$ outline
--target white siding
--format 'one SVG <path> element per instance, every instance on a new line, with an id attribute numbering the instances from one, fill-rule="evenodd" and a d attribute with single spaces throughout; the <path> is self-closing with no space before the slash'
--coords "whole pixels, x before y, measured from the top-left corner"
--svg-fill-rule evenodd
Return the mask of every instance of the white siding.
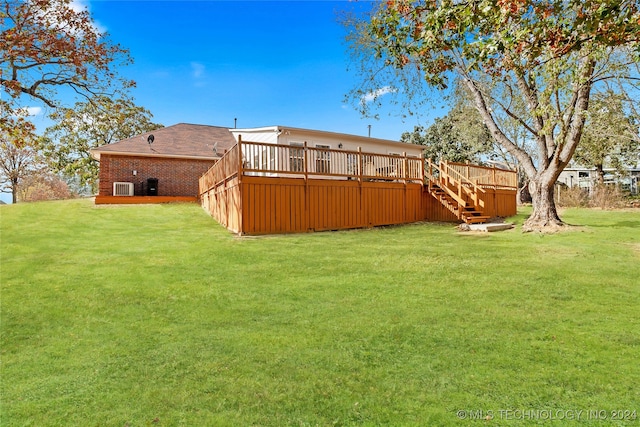
<path id="1" fill-rule="evenodd" d="M 308 133 L 300 130 L 288 130 L 284 127 L 278 139 L 278 144 L 289 145 L 292 143 L 302 143 L 306 141 L 308 146 L 313 147 L 320 145 L 329 147 L 334 150 L 357 151 L 359 147 L 364 152 L 380 154 L 401 154 L 405 152 L 410 156 L 414 156 L 419 157 L 422 152 L 422 147 L 417 145 L 374 139 L 362 136 L 345 135 L 335 134 L 321 135 L 311 132 Z"/>
<path id="2" fill-rule="evenodd" d="M 237 141 L 240 134 L 243 141 L 251 142 L 268 143 L 274 144 L 278 143 L 278 135 L 276 127 L 270 127 L 268 128 L 244 129 L 230 129 L 231 132 L 236 140 Z"/>

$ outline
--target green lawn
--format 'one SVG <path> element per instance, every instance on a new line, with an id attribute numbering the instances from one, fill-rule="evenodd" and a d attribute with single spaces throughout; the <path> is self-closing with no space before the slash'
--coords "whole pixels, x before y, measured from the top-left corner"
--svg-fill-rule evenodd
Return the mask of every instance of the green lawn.
<path id="1" fill-rule="evenodd" d="M 568 425 L 612 425 L 640 425 L 640 213 L 568 209 L 562 218 L 582 228 L 557 235 L 522 234 L 519 229 L 489 234 L 459 234 L 451 224 L 423 224 L 377 229 L 240 239 L 226 231 L 195 204 L 97 207 L 86 199 L 1 207 L 1 426 L 160 426 L 469 425 Z"/>

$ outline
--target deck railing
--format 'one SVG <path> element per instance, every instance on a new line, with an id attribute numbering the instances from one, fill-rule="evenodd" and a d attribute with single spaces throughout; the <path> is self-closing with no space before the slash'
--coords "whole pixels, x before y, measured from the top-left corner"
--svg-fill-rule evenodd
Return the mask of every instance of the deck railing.
<path id="1" fill-rule="evenodd" d="M 241 141 L 231 149 L 200 178 L 201 191 L 206 191 L 219 183 L 239 175 L 259 176 L 296 177 L 300 178 L 317 177 L 328 179 L 342 179 L 414 182 L 424 182 L 423 158 L 413 157 L 405 153 L 398 155 L 363 152 L 359 147 L 357 151 L 310 147 L 306 143 L 299 145 L 284 145 L 254 142 Z M 241 161 L 239 157 L 240 149 L 242 153 Z"/>
<path id="2" fill-rule="evenodd" d="M 240 161 L 238 145 L 235 145 L 223 155 L 223 157 L 219 160 L 204 174 L 199 179 L 199 183 L 200 193 L 212 188 L 222 182 L 224 182 L 237 176 L 240 169 Z"/>
<path id="3" fill-rule="evenodd" d="M 454 170 L 469 181 L 481 187 L 501 188 L 508 189 L 517 188 L 517 176 L 514 171 L 501 169 L 494 167 L 490 167 L 461 163 L 446 162 L 448 168 Z"/>
<path id="4" fill-rule="evenodd" d="M 282 145 L 242 141 L 243 165 L 243 171 L 245 175 L 281 176 L 279 177 L 293 176 L 365 179 L 422 181 L 422 158 L 405 155 L 391 155 L 363 152 L 359 149 L 355 151 L 315 147 L 310 147 L 306 143 L 299 145 Z"/>
<path id="5" fill-rule="evenodd" d="M 364 152 L 359 148 L 355 151 L 315 147 L 310 147 L 306 143 L 298 145 L 284 145 L 255 142 L 245 142 L 240 139 L 239 143 L 232 148 L 200 178 L 200 191 L 204 192 L 216 185 L 237 176 L 247 175 L 308 178 L 312 177 L 330 179 L 348 179 L 366 181 L 425 182 L 425 166 L 429 176 L 445 172 L 448 177 L 453 177 L 460 185 L 456 191 L 461 199 L 463 193 L 481 193 L 484 187 L 503 188 L 516 188 L 516 172 L 467 164 L 445 162 L 438 165 L 420 157 L 413 157 L 405 153 L 399 155 Z"/>

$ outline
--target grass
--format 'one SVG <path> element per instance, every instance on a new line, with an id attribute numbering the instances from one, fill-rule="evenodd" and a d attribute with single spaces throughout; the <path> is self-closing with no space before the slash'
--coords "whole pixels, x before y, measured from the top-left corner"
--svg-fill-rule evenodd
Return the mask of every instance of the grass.
<path id="1" fill-rule="evenodd" d="M 194 204 L 98 207 L 85 200 L 5 206 L 1 208 L 1 426 L 221 426 L 402 425 L 639 425 L 640 404 L 640 214 L 631 211 L 567 210 L 562 218 L 582 228 L 557 235 L 522 234 L 517 230 L 487 234 L 460 234 L 449 224 L 422 224 L 378 229 L 238 239 L 226 231 Z M 523 223 L 524 213 L 514 219 Z"/>

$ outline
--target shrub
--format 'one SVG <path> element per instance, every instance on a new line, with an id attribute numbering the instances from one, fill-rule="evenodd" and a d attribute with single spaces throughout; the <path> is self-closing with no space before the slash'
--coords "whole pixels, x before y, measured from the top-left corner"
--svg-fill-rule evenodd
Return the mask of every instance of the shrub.
<path id="1" fill-rule="evenodd" d="M 24 202 L 30 202 L 46 200 L 67 199 L 74 197 L 65 181 L 52 174 L 39 174 L 30 176 L 23 180 L 19 188 L 18 200 Z"/>
<path id="2" fill-rule="evenodd" d="M 556 195 L 557 205 L 561 207 L 585 207 L 589 205 L 589 196 L 588 191 L 582 188 L 578 187 L 569 187 L 563 184 L 561 184 L 556 187 Z"/>
<path id="3" fill-rule="evenodd" d="M 589 202 L 589 207 L 598 207 L 602 209 L 615 208 L 619 208 L 624 207 L 625 203 L 623 194 L 618 185 L 612 185 L 602 184 L 594 187 Z"/>

